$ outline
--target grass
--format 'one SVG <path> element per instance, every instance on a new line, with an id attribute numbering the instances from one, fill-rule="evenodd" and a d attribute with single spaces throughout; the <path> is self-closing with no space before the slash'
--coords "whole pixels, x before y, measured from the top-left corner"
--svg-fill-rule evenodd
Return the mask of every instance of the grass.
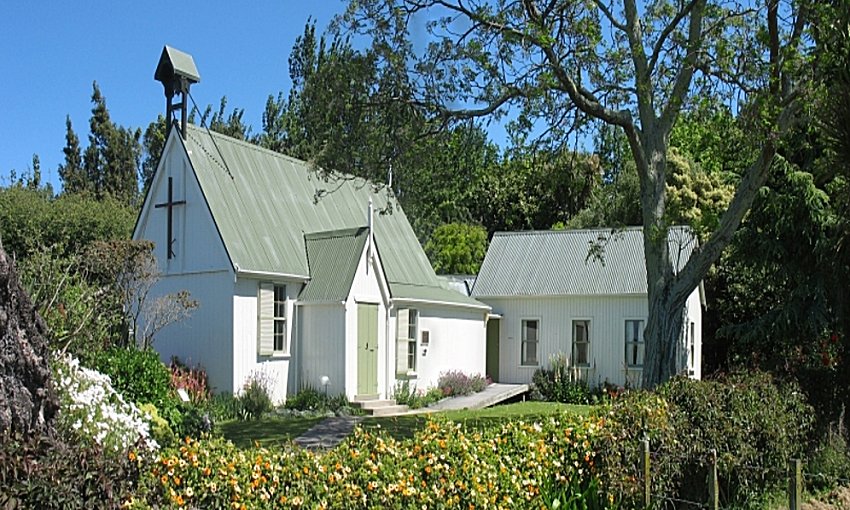
<path id="1" fill-rule="evenodd" d="M 258 420 L 248 421 L 232 420 L 218 424 L 217 428 L 222 435 L 239 447 L 243 448 L 252 446 L 256 442 L 264 446 L 271 446 L 281 444 L 294 439 L 303 434 L 324 418 L 266 417 Z"/>
<path id="2" fill-rule="evenodd" d="M 522 419 L 529 420 L 566 411 L 577 414 L 587 414 L 593 406 L 572 405 L 544 402 L 522 402 L 475 410 L 461 410 L 390 417 L 365 418 L 360 425 L 369 428 L 381 428 L 397 439 L 410 438 L 416 431 L 424 426 L 430 416 L 446 419 L 463 424 L 470 428 L 482 428 L 493 426 L 510 419 Z M 234 420 L 221 423 L 217 425 L 219 432 L 236 445 L 243 448 L 252 446 L 256 442 L 264 446 L 271 446 L 287 442 L 303 434 L 324 418 L 282 417 L 267 417 L 254 421 L 244 421 Z"/>
<path id="3" fill-rule="evenodd" d="M 360 425 L 369 428 L 381 428 L 397 439 L 411 438 L 416 431 L 424 426 L 430 416 L 437 417 L 464 424 L 468 428 L 484 428 L 497 425 L 502 422 L 512 419 L 521 419 L 530 420 L 540 417 L 567 412 L 584 415 L 589 412 L 592 406 L 574 405 L 545 402 L 522 402 L 511 404 L 494 406 L 489 408 L 474 410 L 465 409 L 438 413 L 428 413 L 390 417 L 366 418 Z"/>

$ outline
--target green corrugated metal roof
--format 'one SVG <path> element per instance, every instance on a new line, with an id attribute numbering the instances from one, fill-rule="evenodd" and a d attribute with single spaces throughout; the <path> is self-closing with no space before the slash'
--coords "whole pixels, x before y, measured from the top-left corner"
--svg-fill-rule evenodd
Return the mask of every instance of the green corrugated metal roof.
<path id="1" fill-rule="evenodd" d="M 603 229 L 587 230 L 539 231 L 496 233 L 492 239 L 472 292 L 473 297 L 565 295 L 646 294 L 647 288 L 642 229 L 637 227 L 620 230 Z M 678 270 L 684 266 L 698 242 L 688 227 L 671 227 L 667 233 L 672 262 Z M 590 256 L 592 244 L 600 244 L 603 248 L 600 258 Z"/>
<path id="2" fill-rule="evenodd" d="M 191 163 L 232 263 L 239 270 L 310 277 L 304 233 L 358 228 L 367 223 L 368 201 L 372 199 L 375 209 L 373 229 L 385 273 L 393 298 L 419 298 L 422 292 L 408 292 L 408 288 L 431 288 L 430 292 L 445 302 L 471 306 L 485 306 L 473 299 L 459 295 L 445 294 L 410 225 L 397 202 L 385 192 L 376 192 L 370 182 L 349 176 L 332 182 L 325 182 L 305 162 L 194 126 L 188 125 L 185 143 Z M 321 189 L 329 191 L 325 196 L 316 199 Z"/>
<path id="3" fill-rule="evenodd" d="M 344 301 L 348 297 L 358 264 L 368 237 L 368 230 L 365 226 L 357 229 L 349 229 L 318 233 L 306 234 L 305 239 L 308 262 L 312 277 L 299 296 L 300 301 L 315 302 Z"/>

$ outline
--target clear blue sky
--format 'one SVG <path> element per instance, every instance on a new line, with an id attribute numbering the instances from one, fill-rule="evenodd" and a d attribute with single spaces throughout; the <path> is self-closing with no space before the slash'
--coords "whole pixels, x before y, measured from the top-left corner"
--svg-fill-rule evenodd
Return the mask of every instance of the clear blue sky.
<path id="1" fill-rule="evenodd" d="M 193 55 L 202 82 L 192 87 L 192 94 L 201 109 L 208 103 L 217 107 L 219 99 L 226 94 L 228 105 L 246 109 L 244 120 L 258 131 L 267 95 L 289 90 L 288 56 L 294 42 L 310 16 L 317 21 L 317 31 L 323 31 L 333 16 L 346 8 L 343 0 L 291 0 L 234 2 L 185 0 L 165 2 L 161 0 L 57 2 L 6 0 L 0 7 L 0 183 L 7 186 L 12 168 L 20 174 L 30 168 L 33 153 L 40 155 L 43 178 L 58 186 L 57 167 L 64 159 L 65 116 L 69 115 L 84 148 L 87 144 L 92 82 L 97 80 L 115 123 L 144 129 L 165 107 L 162 86 L 152 78 L 163 46 L 167 44 Z"/>

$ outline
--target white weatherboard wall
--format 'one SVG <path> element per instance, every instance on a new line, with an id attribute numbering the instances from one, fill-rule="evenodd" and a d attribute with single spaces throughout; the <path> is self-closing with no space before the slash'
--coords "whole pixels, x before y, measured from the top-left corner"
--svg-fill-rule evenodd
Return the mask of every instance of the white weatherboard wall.
<path id="1" fill-rule="evenodd" d="M 566 355 L 571 365 L 573 335 L 572 326 L 574 320 L 590 320 L 590 331 L 589 368 L 582 368 L 577 371 L 590 385 L 597 385 L 607 381 L 613 384 L 639 384 L 642 374 L 639 368 L 627 368 L 625 361 L 625 320 L 646 320 L 648 313 L 648 303 L 645 295 L 621 295 L 617 296 L 583 296 L 480 298 L 493 307 L 493 312 L 502 316 L 500 327 L 499 382 L 514 383 L 530 383 L 535 369 L 548 366 L 552 357 L 558 354 Z M 538 365 L 530 366 L 521 365 L 521 322 L 525 319 L 539 319 Z M 688 300 L 688 312 L 695 325 L 696 340 L 695 349 L 696 370 L 693 377 L 699 377 L 699 369 L 701 345 L 701 310 L 698 292 L 694 291 Z"/>
<path id="2" fill-rule="evenodd" d="M 485 311 L 434 305 L 419 305 L 419 322 L 417 336 L 417 377 L 415 382 L 418 390 L 436 386 L 442 373 L 451 370 L 460 371 L 467 375 L 485 375 L 486 327 Z M 421 345 L 422 331 L 429 331 L 430 340 L 427 348 Z"/>
<path id="3" fill-rule="evenodd" d="M 346 395 L 352 400 L 357 394 L 357 372 L 358 318 L 358 303 L 378 304 L 377 337 L 378 346 L 377 357 L 377 379 L 379 396 L 386 397 L 391 388 L 387 389 L 387 357 L 388 349 L 386 324 L 387 320 L 387 305 L 388 299 L 382 285 L 383 272 L 377 250 L 372 249 L 372 261 L 369 260 L 368 242 L 361 255 L 352 283 L 350 293 L 345 302 L 345 334 L 346 338 L 345 347 L 345 381 Z"/>
<path id="4" fill-rule="evenodd" d="M 134 233 L 133 238 L 151 240 L 154 244 L 154 252 L 162 278 L 152 289 L 148 301 L 167 294 L 187 290 L 200 305 L 192 313 L 189 319 L 162 329 L 155 337 L 154 347 L 167 364 L 173 355 L 189 365 L 200 364 L 207 370 L 211 386 L 218 391 L 230 391 L 233 385 L 232 358 L 226 354 L 232 351 L 230 333 L 233 328 L 233 314 L 231 294 L 233 290 L 233 273 L 226 253 L 194 173 L 177 137 L 170 137 Z M 175 257 L 169 260 L 167 256 L 167 209 L 153 207 L 168 200 L 168 177 L 172 177 L 172 200 L 177 201 L 185 200 L 185 204 L 173 206 L 172 221 Z"/>
<path id="5" fill-rule="evenodd" d="M 270 385 L 270 395 L 274 403 L 283 402 L 288 394 L 290 381 L 297 375 L 292 360 L 297 356 L 297 345 L 293 340 L 293 330 L 295 319 L 293 303 L 302 285 L 298 282 L 277 281 L 273 283 L 286 285 L 286 291 L 288 300 L 286 325 L 289 353 L 283 355 L 265 356 L 258 356 L 258 318 L 259 284 L 261 280 L 250 278 L 237 278 L 233 296 L 233 315 L 234 319 L 232 331 L 233 344 L 224 355 L 230 354 L 234 359 L 232 393 L 237 394 L 251 376 L 263 376 Z"/>
<path id="6" fill-rule="evenodd" d="M 500 327 L 500 338 L 499 381 L 510 383 L 529 383 L 536 368 L 548 366 L 551 357 L 561 353 L 571 358 L 572 352 L 572 320 L 590 320 L 590 348 L 588 356 L 590 368 L 583 371 L 592 386 L 607 381 L 616 384 L 625 384 L 625 319 L 645 319 L 647 315 L 647 301 L 645 296 L 598 296 L 578 297 L 563 297 L 531 298 L 481 298 L 493 307 L 493 312 L 502 315 Z M 538 366 L 521 366 L 521 323 L 523 319 L 539 319 Z"/>
<path id="7" fill-rule="evenodd" d="M 345 350 L 345 308 L 343 302 L 324 304 L 305 304 L 297 307 L 297 334 L 299 347 L 298 360 L 302 370 L 302 375 L 299 382 L 301 386 L 309 386 L 320 391 L 324 391 L 321 381 L 322 376 L 329 377 L 330 383 L 327 389 L 328 395 L 335 395 L 346 393 L 344 384 L 346 373 L 344 354 Z M 299 388 L 295 388 L 291 393 L 295 393 Z"/>
<path id="8" fill-rule="evenodd" d="M 686 314 L 685 323 L 686 333 L 685 337 L 686 347 L 690 333 L 690 322 L 694 324 L 694 343 L 693 364 L 688 357 L 685 362 L 691 372 L 690 377 L 701 380 L 702 327 L 702 304 L 700 296 L 699 289 L 696 289 L 689 297 L 686 304 Z"/>
<path id="9" fill-rule="evenodd" d="M 188 319 L 165 327 L 155 337 L 153 345 L 164 363 L 169 363 L 172 357 L 176 356 L 181 361 L 191 366 L 200 364 L 206 369 L 210 385 L 214 391 L 232 391 L 232 358 L 225 354 L 231 352 L 231 338 L 233 310 L 230 296 L 233 286 L 233 276 L 224 271 L 216 273 L 208 273 L 164 276 L 158 283 L 148 299 L 183 290 L 189 291 L 192 297 L 199 305 Z"/>

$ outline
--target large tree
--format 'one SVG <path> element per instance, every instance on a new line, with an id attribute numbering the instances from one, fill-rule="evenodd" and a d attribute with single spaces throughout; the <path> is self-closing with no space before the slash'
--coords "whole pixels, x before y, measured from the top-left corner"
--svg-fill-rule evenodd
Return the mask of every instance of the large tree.
<path id="1" fill-rule="evenodd" d="M 682 305 L 731 239 L 767 175 L 775 156 L 777 143 L 791 118 L 798 50 L 806 42 L 807 2 L 788 4 L 775 0 L 742 4 L 720 0 L 662 0 L 638 4 L 635 0 L 590 0 L 586 2 L 551 0 L 353 0 L 343 20 L 349 27 L 395 48 L 394 55 L 403 55 L 419 91 L 418 100 L 446 119 L 504 114 L 511 106 L 519 112 L 517 126 L 543 130 L 542 138 L 552 144 L 567 143 L 569 135 L 591 118 L 621 129 L 625 136 L 638 174 L 649 302 L 643 384 L 650 388 L 676 374 L 676 347 L 683 333 Z M 707 94 L 730 98 L 743 114 L 751 115 L 751 133 L 762 143 L 740 178 L 733 198 L 714 230 L 693 254 L 683 270 L 674 273 L 666 232 L 668 153 L 671 132 L 681 112 L 698 96 Z M 411 29 L 424 23 L 428 31 L 412 44 Z"/>

